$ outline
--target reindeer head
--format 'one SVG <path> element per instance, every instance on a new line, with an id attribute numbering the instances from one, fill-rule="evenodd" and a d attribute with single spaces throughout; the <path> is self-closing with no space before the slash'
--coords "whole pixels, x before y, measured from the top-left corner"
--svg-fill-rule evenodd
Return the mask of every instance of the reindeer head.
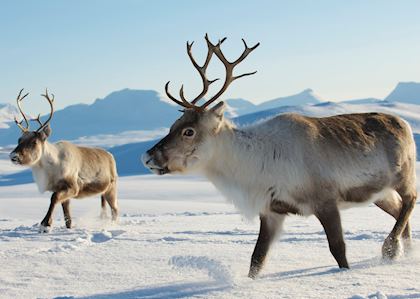
<path id="1" fill-rule="evenodd" d="M 212 149 L 211 145 L 215 142 L 215 138 L 224 126 L 228 125 L 223 116 L 225 105 L 222 101 L 212 108 L 208 108 L 215 100 L 219 98 L 233 81 L 242 77 L 254 74 L 257 72 L 246 73 L 236 76 L 233 75 L 233 69 L 251 53 L 259 44 L 249 48 L 244 40 L 243 41 L 245 48 L 239 58 L 232 62 L 229 62 L 221 51 L 220 46 L 227 39 L 224 38 L 215 45 L 210 42 L 206 33 L 205 39 L 207 43 L 208 50 L 207 57 L 203 66 L 199 66 L 193 57 L 191 50 L 193 43 L 187 43 L 187 53 L 192 63 L 199 73 L 203 83 L 203 89 L 201 93 L 191 101 L 186 100 L 182 85 L 179 92 L 180 100 L 177 99 L 169 93 L 169 82 L 166 83 L 165 90 L 168 97 L 173 101 L 184 108 L 182 116 L 171 126 L 169 134 L 162 139 L 142 156 L 142 160 L 145 166 L 155 173 L 161 175 L 173 172 L 186 172 L 199 169 L 205 165 L 213 155 Z M 206 70 L 214 53 L 224 65 L 226 72 L 225 80 L 221 89 L 210 99 L 200 106 L 197 105 L 198 101 L 202 99 L 207 92 L 210 85 L 219 79 L 211 80 L 207 79 Z"/>
<path id="2" fill-rule="evenodd" d="M 51 121 L 54 111 L 53 105 L 54 95 L 50 99 L 48 92 L 42 95 L 49 102 L 51 109 L 49 117 L 44 123 L 41 122 L 39 114 L 37 118 L 28 120 L 28 119 L 22 109 L 21 103 L 28 93 L 23 96 L 21 96 L 23 89 L 19 93 L 17 99 L 17 105 L 23 118 L 20 122 L 15 118 L 15 122 L 22 132 L 22 136 L 18 140 L 18 145 L 9 155 L 12 162 L 16 164 L 30 166 L 36 164 L 40 159 L 42 155 L 45 142 L 51 133 L 51 129 L 48 123 Z M 30 130 L 30 121 L 36 121 L 40 126 L 37 130 L 33 131 Z M 25 126 L 22 124 L 25 123 Z"/>

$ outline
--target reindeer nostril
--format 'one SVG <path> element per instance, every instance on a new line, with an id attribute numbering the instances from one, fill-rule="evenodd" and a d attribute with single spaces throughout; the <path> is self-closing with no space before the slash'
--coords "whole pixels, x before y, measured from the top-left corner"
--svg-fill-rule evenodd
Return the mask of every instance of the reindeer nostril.
<path id="1" fill-rule="evenodd" d="M 13 152 L 9 154 L 9 157 L 12 162 L 19 162 L 19 155 L 17 153 Z"/>

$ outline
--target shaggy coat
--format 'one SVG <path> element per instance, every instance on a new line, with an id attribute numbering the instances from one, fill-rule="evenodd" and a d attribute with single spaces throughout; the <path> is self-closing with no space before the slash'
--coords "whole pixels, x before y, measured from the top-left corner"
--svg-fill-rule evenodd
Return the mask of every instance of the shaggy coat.
<path id="1" fill-rule="evenodd" d="M 51 228 L 53 211 L 57 203 L 62 204 L 66 225 L 69 229 L 71 226 L 71 219 L 69 205 L 71 198 L 81 198 L 98 194 L 101 194 L 102 202 L 102 217 L 106 216 L 105 205 L 107 201 L 111 208 L 113 220 L 116 220 L 118 213 L 117 200 L 116 196 L 117 174 L 115 161 L 112 155 L 103 149 L 77 146 L 67 141 L 62 141 L 52 144 L 47 141 L 47 137 L 51 134 L 49 126 L 39 132 L 24 132 L 17 146 L 10 155 L 12 162 L 22 165 L 30 166 L 32 170 L 33 176 L 40 192 L 50 191 L 53 192 L 49 209 L 45 217 L 41 223 L 40 231 L 47 231 Z"/>
<path id="2" fill-rule="evenodd" d="M 397 220 L 394 228 L 383 244 L 383 257 L 394 258 L 402 251 L 401 234 L 408 246 L 410 239 L 409 217 L 416 201 L 416 175 L 415 171 L 416 151 L 412 132 L 407 122 L 398 117 L 380 113 L 351 114 L 320 118 L 310 117 L 294 114 L 284 114 L 249 127 L 237 128 L 223 117 L 224 104 L 220 103 L 213 108 L 203 111 L 187 109 L 181 118 L 174 123 L 168 135 L 143 156 L 143 163 L 157 174 L 194 172 L 203 174 L 247 217 L 260 216 L 261 225 L 259 237 L 251 261 L 249 277 L 255 277 L 261 269 L 270 245 L 280 231 L 284 219 L 288 214 L 315 215 L 324 227 L 332 254 L 340 267 L 348 268 L 341 225 L 339 209 L 373 202 Z"/>

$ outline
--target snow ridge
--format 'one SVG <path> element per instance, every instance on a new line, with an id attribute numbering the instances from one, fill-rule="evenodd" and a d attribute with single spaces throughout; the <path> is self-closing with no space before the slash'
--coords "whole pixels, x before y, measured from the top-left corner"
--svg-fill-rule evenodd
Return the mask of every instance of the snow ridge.
<path id="1" fill-rule="evenodd" d="M 225 283 L 231 286 L 232 282 L 232 276 L 230 273 L 229 269 L 220 262 L 205 256 L 175 256 L 170 259 L 169 264 L 177 268 L 187 268 L 206 271 L 208 276 L 218 282 Z"/>

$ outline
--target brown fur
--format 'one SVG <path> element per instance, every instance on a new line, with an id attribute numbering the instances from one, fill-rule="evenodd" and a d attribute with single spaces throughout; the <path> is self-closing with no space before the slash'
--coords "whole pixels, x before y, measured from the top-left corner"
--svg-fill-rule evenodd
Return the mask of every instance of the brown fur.
<path id="1" fill-rule="evenodd" d="M 51 199 L 50 206 L 46 215 L 41 223 L 43 227 L 50 227 L 52 223 L 52 216 L 55 206 L 61 202 L 67 228 L 71 228 L 70 203 L 70 198 L 81 198 L 101 194 L 111 207 L 113 221 L 117 219 L 118 211 L 116 192 L 117 175 L 115 161 L 111 154 L 102 149 L 77 146 L 66 141 L 62 141 L 55 144 L 49 144 L 46 140 L 50 131 L 48 126 L 46 132 L 25 132 L 19 140 L 19 144 L 11 154 L 11 159 L 16 163 L 32 166 L 34 177 L 41 191 L 49 191 L 53 192 Z M 106 215 L 103 208 L 101 216 Z"/>
<path id="2" fill-rule="evenodd" d="M 411 235 L 409 217 L 416 201 L 415 145 L 409 125 L 398 117 L 381 113 L 350 114 L 319 118 L 303 116 L 296 114 L 283 114 L 264 122 L 237 130 L 229 121 L 223 119 L 223 110 L 220 104 L 206 111 L 187 110 L 181 118 L 174 123 L 169 134 L 143 156 L 144 164 L 158 174 L 194 171 L 204 174 L 248 216 L 260 214 L 261 224 L 260 233 L 251 262 L 250 276 L 255 277 L 261 268 L 273 236 L 279 229 L 280 220 L 274 220 L 273 214 L 284 217 L 290 214 L 315 215 L 325 229 L 331 253 L 341 268 L 348 268 L 342 231 L 339 209 L 363 203 L 373 202 L 396 218 L 395 226 L 383 244 L 383 258 L 395 258 L 401 250 L 400 237 L 409 245 Z M 184 138 L 181 133 L 188 126 L 196 130 L 195 138 Z"/>

